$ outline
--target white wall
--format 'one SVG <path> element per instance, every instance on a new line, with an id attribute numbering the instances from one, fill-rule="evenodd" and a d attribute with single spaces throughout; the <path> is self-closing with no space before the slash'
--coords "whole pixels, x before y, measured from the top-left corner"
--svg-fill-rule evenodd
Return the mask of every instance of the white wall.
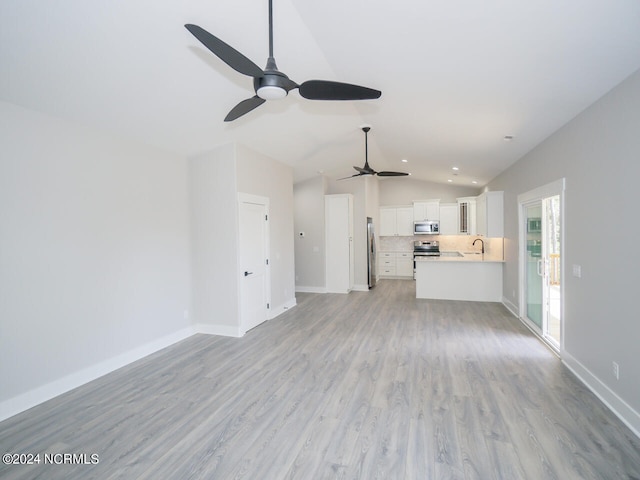
<path id="1" fill-rule="evenodd" d="M 293 172 L 291 167 L 241 145 L 236 145 L 238 191 L 270 198 L 269 228 L 271 289 L 271 315 L 274 316 L 281 313 L 285 309 L 295 305 L 295 285 L 293 199 Z"/>
<path id="2" fill-rule="evenodd" d="M 366 216 L 372 217 L 377 226 L 379 213 L 378 195 L 378 179 L 374 177 L 360 177 L 343 181 L 330 181 L 325 177 L 321 176 L 295 184 L 294 188 L 296 247 L 296 288 L 300 291 L 312 291 L 321 292 L 325 291 L 324 206 L 324 194 L 352 194 L 354 198 L 354 287 L 361 290 L 368 287 L 366 236 Z M 301 231 L 305 231 L 305 237 L 296 236 Z"/>
<path id="3" fill-rule="evenodd" d="M 235 275 L 238 271 L 237 219 L 238 215 L 237 194 L 236 158 L 234 145 L 230 144 L 189 159 L 189 184 L 191 215 L 193 308 L 193 319 L 198 330 L 206 333 L 236 336 L 240 336 L 238 311 L 239 293 Z"/>
<path id="4" fill-rule="evenodd" d="M 518 254 L 517 195 L 561 178 L 566 177 L 564 282 L 565 288 L 565 332 L 563 358 L 601 397 L 630 423 L 636 432 L 640 432 L 640 325 L 637 303 L 639 265 L 637 259 L 640 224 L 638 220 L 637 195 L 640 170 L 640 70 L 590 107 L 489 184 L 490 190 L 505 190 L 505 255 L 504 296 L 509 302 L 514 300 L 513 291 L 518 289 Z M 582 278 L 576 278 L 571 275 L 573 264 L 582 266 Z M 620 364 L 620 379 L 616 380 L 612 374 L 612 361 Z"/>
<path id="5" fill-rule="evenodd" d="M 376 177 L 365 177 L 365 198 L 366 202 L 365 211 L 365 215 L 372 218 L 376 226 L 379 224 L 380 190 L 380 183 Z"/>
<path id="6" fill-rule="evenodd" d="M 325 227 L 324 197 L 327 187 L 325 177 L 319 176 L 294 185 L 294 238 L 296 289 L 301 291 L 324 292 L 326 287 L 325 270 Z M 299 232 L 304 232 L 304 237 L 298 236 Z"/>
<path id="7" fill-rule="evenodd" d="M 190 323 L 183 313 L 190 308 L 189 225 L 186 161 L 177 156 L 5 103 L 0 103 L 0 419 L 11 415 L 187 336 L 191 333 Z"/>
<path id="8" fill-rule="evenodd" d="M 293 225 L 293 191 L 292 168 L 241 145 L 229 144 L 189 159 L 191 211 L 193 290 L 194 319 L 198 332 L 241 337 L 244 333 L 240 323 L 240 295 L 238 283 L 238 192 L 268 197 L 270 202 L 270 254 L 271 316 L 275 316 L 295 304 Z"/>
<path id="9" fill-rule="evenodd" d="M 479 195 L 481 189 L 471 186 L 448 185 L 414 179 L 409 177 L 387 177 L 379 181 L 379 197 L 380 205 L 410 205 L 414 201 L 430 199 L 439 199 L 443 203 L 449 203 L 456 202 L 456 198 L 461 197 Z"/>

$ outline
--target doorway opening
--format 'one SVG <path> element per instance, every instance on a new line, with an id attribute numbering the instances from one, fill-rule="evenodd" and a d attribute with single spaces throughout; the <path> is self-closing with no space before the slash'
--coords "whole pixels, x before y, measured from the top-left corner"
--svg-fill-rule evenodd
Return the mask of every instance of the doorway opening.
<path id="1" fill-rule="evenodd" d="M 520 318 L 528 326 L 554 350 L 560 354 L 564 344 L 563 325 L 563 207 L 564 179 L 518 196 L 520 216 Z"/>

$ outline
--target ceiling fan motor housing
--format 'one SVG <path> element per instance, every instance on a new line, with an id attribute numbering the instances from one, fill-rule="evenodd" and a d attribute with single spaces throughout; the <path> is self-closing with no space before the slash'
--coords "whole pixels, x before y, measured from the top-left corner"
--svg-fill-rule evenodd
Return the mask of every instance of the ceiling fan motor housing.
<path id="1" fill-rule="evenodd" d="M 263 76 L 254 78 L 254 88 L 257 94 L 262 98 L 269 99 L 286 97 L 289 89 L 287 87 L 290 83 L 290 81 L 286 75 L 278 71 L 265 71 Z M 260 95 L 267 92 L 272 93 L 277 96 L 264 95 L 266 96 Z"/>

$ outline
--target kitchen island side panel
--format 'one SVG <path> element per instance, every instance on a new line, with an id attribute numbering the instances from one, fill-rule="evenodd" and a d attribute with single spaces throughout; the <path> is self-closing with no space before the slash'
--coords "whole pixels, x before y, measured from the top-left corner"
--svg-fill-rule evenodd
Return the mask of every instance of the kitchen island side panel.
<path id="1" fill-rule="evenodd" d="M 416 297 L 427 299 L 458 300 L 471 301 L 500 302 L 502 298 L 502 276 L 503 264 L 499 262 L 450 262 L 428 261 L 416 261 Z"/>

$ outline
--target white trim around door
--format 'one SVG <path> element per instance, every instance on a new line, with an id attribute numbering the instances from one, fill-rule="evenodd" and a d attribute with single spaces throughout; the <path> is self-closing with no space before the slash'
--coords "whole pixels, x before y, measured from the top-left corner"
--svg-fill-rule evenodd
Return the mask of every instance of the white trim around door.
<path id="1" fill-rule="evenodd" d="M 562 357 L 564 350 L 564 280 L 557 286 L 559 293 L 559 332 L 560 341 L 556 342 L 550 338 L 547 331 L 548 327 L 545 318 L 546 313 L 543 314 L 541 326 L 535 324 L 528 316 L 528 266 L 529 255 L 528 234 L 529 223 L 527 219 L 527 209 L 538 203 L 542 206 L 543 201 L 552 197 L 559 197 L 560 235 L 560 246 L 559 271 L 564 274 L 565 253 L 564 228 L 565 223 L 564 206 L 565 178 L 554 181 L 519 195 L 518 196 L 518 229 L 519 246 L 518 250 L 519 272 L 519 319 Z M 549 305 L 548 299 L 545 295 L 541 308 L 548 309 Z M 545 249 L 545 245 L 540 245 L 541 255 Z"/>

